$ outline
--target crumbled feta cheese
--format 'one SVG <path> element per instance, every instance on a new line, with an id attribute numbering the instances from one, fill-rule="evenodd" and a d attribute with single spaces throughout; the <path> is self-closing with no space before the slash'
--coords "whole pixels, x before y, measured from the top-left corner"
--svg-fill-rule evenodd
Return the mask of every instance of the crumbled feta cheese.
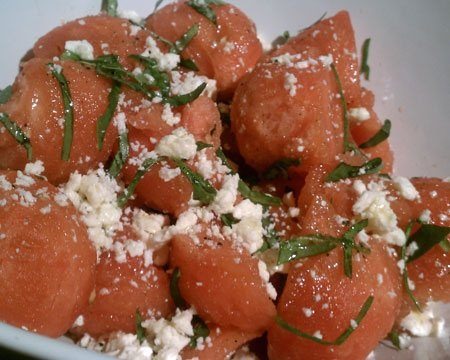
<path id="1" fill-rule="evenodd" d="M 158 66 L 161 71 L 169 71 L 177 67 L 177 66 L 180 61 L 180 55 L 172 53 L 165 53 L 167 54 L 162 53 L 153 37 L 149 36 L 146 40 L 146 44 L 147 48 L 145 50 L 141 55 L 149 57 L 157 61 Z"/>
<path id="2" fill-rule="evenodd" d="M 263 261 L 259 260 L 258 263 L 258 268 L 259 274 L 266 288 L 267 293 L 270 299 L 275 300 L 276 300 L 277 296 L 277 293 L 274 287 L 270 282 L 270 273 L 269 273 L 266 265 Z"/>
<path id="3" fill-rule="evenodd" d="M 226 175 L 223 182 L 221 189 L 217 193 L 213 201 L 209 208 L 218 214 L 232 213 L 234 206 L 238 193 L 239 174 L 233 175 Z"/>
<path id="4" fill-rule="evenodd" d="M 179 127 L 170 134 L 162 138 L 156 147 L 156 152 L 161 155 L 171 157 L 185 159 L 190 159 L 194 157 L 197 151 L 197 147 L 195 139 L 193 135 L 187 132 L 187 130 L 183 127 Z"/>
<path id="5" fill-rule="evenodd" d="M 297 91 L 297 87 L 296 85 L 298 81 L 296 76 L 294 74 L 290 73 L 285 73 L 284 76 L 285 76 L 284 87 L 289 93 L 289 94 L 291 97 L 296 95 Z"/>
<path id="6" fill-rule="evenodd" d="M 329 67 L 333 62 L 333 56 L 330 54 L 326 55 L 322 55 L 318 57 L 318 59 L 322 64 L 325 67 Z"/>
<path id="7" fill-rule="evenodd" d="M 406 330 L 410 333 L 415 336 L 421 337 L 430 336 L 440 337 L 444 336 L 444 329 L 445 319 L 435 316 L 432 309 L 432 303 L 428 303 L 426 308 L 424 309 L 422 313 L 415 311 L 411 311 L 405 318 L 401 320 L 400 326 Z"/>
<path id="8" fill-rule="evenodd" d="M 364 107 L 358 107 L 356 108 L 351 108 L 348 110 L 348 114 L 351 119 L 352 117 L 352 119 L 360 122 L 365 121 L 370 119 L 370 114 L 368 110 Z"/>
<path id="9" fill-rule="evenodd" d="M 205 76 L 198 75 L 194 72 L 182 73 L 178 71 L 171 71 L 171 91 L 173 95 L 183 95 L 189 93 L 193 91 L 202 84 L 206 82 L 206 87 L 201 94 L 206 96 L 211 97 L 217 92 L 216 80 L 210 79 Z"/>
<path id="10" fill-rule="evenodd" d="M 28 187 L 34 184 L 35 184 L 35 180 L 30 176 L 24 174 L 22 171 L 18 170 L 16 175 L 16 179 L 14 185 L 18 187 Z"/>
<path id="11" fill-rule="evenodd" d="M 431 211 L 429 209 L 425 209 L 421 214 L 419 217 L 419 220 L 423 223 L 430 223 L 431 219 Z"/>
<path id="12" fill-rule="evenodd" d="M 25 166 L 24 173 L 28 175 L 41 176 L 45 169 L 42 161 L 38 160 L 33 163 L 27 163 Z"/>
<path id="13" fill-rule="evenodd" d="M 92 45 L 86 40 L 71 40 L 65 42 L 65 50 L 71 51 L 72 52 L 78 55 L 81 59 L 86 60 L 94 60 L 94 49 Z"/>
<path id="14" fill-rule="evenodd" d="M 314 314 L 313 313 L 312 309 L 308 308 L 302 308 L 302 310 L 305 316 L 309 318 L 310 317 Z"/>
<path id="15" fill-rule="evenodd" d="M 372 232 L 373 235 L 386 241 L 391 244 L 401 246 L 405 243 L 406 239 L 404 232 L 399 228 L 397 218 L 387 199 L 387 193 L 384 189 L 384 185 L 380 181 L 379 183 L 371 182 L 368 184 L 367 189 L 362 181 L 358 179 L 354 183 L 354 189 L 360 196 L 352 207 L 353 213 L 363 219 L 368 219 L 368 226 L 366 229 L 367 232 Z"/>
<path id="16" fill-rule="evenodd" d="M 179 114 L 174 114 L 170 105 L 165 103 L 161 117 L 162 120 L 166 123 L 171 126 L 177 125 L 180 121 L 181 119 L 181 115 Z"/>
<path id="17" fill-rule="evenodd" d="M 143 23 L 142 22 L 143 20 L 136 11 L 132 10 L 118 10 L 117 13 L 118 17 L 129 20 L 134 23 L 137 24 Z"/>
<path id="18" fill-rule="evenodd" d="M 164 180 L 166 182 L 168 182 L 172 180 L 181 174 L 181 170 L 177 167 L 178 168 L 171 168 L 167 166 L 164 166 L 160 168 L 159 173 L 160 178 Z"/>
<path id="19" fill-rule="evenodd" d="M 406 199 L 411 201 L 416 200 L 419 198 L 419 194 L 415 187 L 414 186 L 408 178 L 399 176 L 397 176 L 392 179 L 394 184 L 396 188 L 399 192 L 402 197 Z"/>

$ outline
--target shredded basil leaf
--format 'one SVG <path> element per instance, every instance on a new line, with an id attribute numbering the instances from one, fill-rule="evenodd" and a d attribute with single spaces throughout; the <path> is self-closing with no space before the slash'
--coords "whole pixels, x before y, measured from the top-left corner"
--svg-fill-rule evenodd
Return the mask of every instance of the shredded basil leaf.
<path id="1" fill-rule="evenodd" d="M 118 82 L 114 82 L 108 96 L 108 106 L 104 114 L 98 119 L 97 124 L 97 145 L 99 150 L 102 150 L 104 138 L 106 134 L 107 129 L 110 123 L 116 109 L 118 103 L 120 92 L 120 85 Z"/>
<path id="2" fill-rule="evenodd" d="M 414 253 L 408 256 L 407 261 L 408 263 L 413 261 L 424 255 L 427 252 L 436 245 L 446 240 L 447 237 L 450 232 L 450 227 L 440 226 L 429 224 L 422 224 L 420 228 L 411 236 L 407 239 L 407 246 L 415 242 L 418 248 Z"/>
<path id="3" fill-rule="evenodd" d="M 391 331 L 387 336 L 389 340 L 390 340 L 392 344 L 395 348 L 395 349 L 399 350 L 401 349 L 400 342 L 399 333 L 396 331 Z"/>
<path id="4" fill-rule="evenodd" d="M 325 181 L 328 182 L 336 182 L 343 179 L 356 177 L 369 174 L 374 174 L 380 171 L 382 167 L 382 158 L 375 158 L 368 161 L 360 166 L 354 166 L 341 162 L 327 177 Z"/>
<path id="5" fill-rule="evenodd" d="M 102 0 L 101 11 L 104 12 L 109 15 L 115 17 L 117 16 L 118 1 L 116 0 Z"/>
<path id="6" fill-rule="evenodd" d="M 164 0 L 157 0 L 155 4 L 153 12 L 157 12 L 156 11 L 162 3 Z"/>
<path id="7" fill-rule="evenodd" d="M 366 227 L 368 226 L 368 220 L 364 219 L 353 225 L 346 231 L 342 237 L 342 242 L 344 249 L 344 272 L 347 277 L 352 278 L 352 252 L 355 247 L 354 239 L 356 235 Z"/>
<path id="8" fill-rule="evenodd" d="M 163 102 L 167 103 L 174 107 L 177 107 L 189 103 L 198 98 L 206 87 L 208 85 L 205 83 L 203 83 L 200 85 L 195 89 L 189 93 L 181 95 L 177 95 L 164 99 L 163 98 Z"/>
<path id="9" fill-rule="evenodd" d="M 271 219 L 270 214 L 263 216 L 262 221 L 263 231 L 264 229 L 263 238 L 263 244 L 260 249 L 257 250 L 256 253 L 261 253 L 269 249 L 273 248 L 279 244 L 281 240 L 279 235 L 274 226 L 273 221 L 271 221 Z"/>
<path id="10" fill-rule="evenodd" d="M 0 104 L 4 104 L 7 103 L 10 99 L 12 95 L 12 86 L 10 85 L 1 90 L 0 91 Z"/>
<path id="11" fill-rule="evenodd" d="M 386 119 L 383 125 L 377 133 L 367 141 L 359 145 L 360 148 L 369 148 L 377 145 L 385 140 L 389 137 L 391 128 L 391 121 L 388 119 Z"/>
<path id="12" fill-rule="evenodd" d="M 200 201 L 204 205 L 210 204 L 214 199 L 218 191 L 207 181 L 199 174 L 193 171 L 180 159 L 176 159 L 172 159 L 175 163 L 180 169 L 183 174 L 190 182 L 193 188 L 193 199 Z"/>
<path id="13" fill-rule="evenodd" d="M 192 59 L 181 59 L 179 65 L 189 70 L 196 71 L 200 70 L 199 69 L 198 67 Z"/>
<path id="14" fill-rule="evenodd" d="M 318 19 L 313 23 L 307 27 L 302 29 L 301 31 L 300 29 L 300 32 L 304 31 L 318 24 L 319 23 L 326 17 L 327 13 L 328 12 L 324 12 L 320 17 L 319 19 Z"/>
<path id="15" fill-rule="evenodd" d="M 406 251 L 408 242 L 413 226 L 417 221 L 416 220 L 412 220 L 408 225 L 405 231 L 405 235 L 407 240 L 401 249 L 401 258 L 404 262 L 404 266 L 402 276 L 404 286 L 407 293 L 407 294 L 419 312 L 423 312 L 419 302 L 414 295 L 411 288 L 410 288 L 408 272 L 407 267 L 407 256 Z"/>
<path id="16" fill-rule="evenodd" d="M 49 63 L 50 71 L 51 69 L 52 74 L 58 82 L 61 92 L 63 102 L 64 110 L 64 132 L 63 145 L 61 157 L 63 161 L 68 161 L 70 157 L 71 150 L 73 139 L 74 116 L 73 109 L 73 103 L 69 87 L 67 80 L 64 75 L 62 68 L 60 71 L 56 69 L 54 63 Z"/>
<path id="17" fill-rule="evenodd" d="M 282 202 L 280 198 L 258 191 L 253 190 L 241 179 L 239 179 L 238 186 L 238 190 L 244 198 L 248 199 L 254 203 L 259 204 L 265 206 L 280 206 Z"/>
<path id="18" fill-rule="evenodd" d="M 362 59 L 360 73 L 363 74 L 365 79 L 369 81 L 370 73 L 370 68 L 368 64 L 369 48 L 371 39 L 367 38 L 364 42 L 362 48 Z"/>
<path id="19" fill-rule="evenodd" d="M 119 134 L 119 148 L 108 170 L 109 174 L 113 177 L 117 177 L 121 171 L 127 160 L 129 155 L 129 150 L 128 131 Z"/>
<path id="20" fill-rule="evenodd" d="M 218 0 L 190 0 L 186 2 L 186 4 L 205 17 L 215 25 L 217 26 L 217 18 L 215 13 L 213 9 L 212 9 L 210 5 L 225 5 L 224 1 Z"/>
<path id="21" fill-rule="evenodd" d="M 186 302 L 181 295 L 179 288 L 179 280 L 181 276 L 181 272 L 179 268 L 175 268 L 172 274 L 171 280 L 170 283 L 170 293 L 173 300 L 177 308 L 183 309 L 187 307 L 187 303 Z"/>
<path id="22" fill-rule="evenodd" d="M 196 142 L 197 147 L 197 151 L 200 151 L 206 148 L 210 148 L 214 146 L 211 144 L 206 143 L 199 141 Z"/>
<path id="23" fill-rule="evenodd" d="M 140 344 L 146 339 L 146 332 L 142 325 L 142 317 L 139 308 L 137 308 L 135 314 L 135 329 L 137 338 Z"/>
<path id="24" fill-rule="evenodd" d="M 297 336 L 313 341 L 322 345 L 330 346 L 343 344 L 349 337 L 353 332 L 356 329 L 350 325 L 336 340 L 332 341 L 327 341 L 301 331 L 297 329 L 290 325 L 277 314 L 276 323 L 282 328 L 292 333 Z M 369 296 L 364 303 L 357 316 L 355 320 L 356 324 L 359 325 L 371 307 L 373 302 L 374 298 L 373 296 Z"/>
<path id="25" fill-rule="evenodd" d="M 221 147 L 220 147 L 216 150 L 216 154 L 219 159 L 220 159 L 223 164 L 224 165 L 229 168 L 231 174 L 235 174 L 235 172 L 232 167 L 230 163 L 224 153 Z"/>
<path id="26" fill-rule="evenodd" d="M 444 240 L 439 243 L 439 244 L 444 251 L 446 252 L 450 252 L 450 244 L 448 240 Z"/>
<path id="27" fill-rule="evenodd" d="M 197 24 L 193 24 L 182 36 L 182 37 L 175 42 L 169 52 L 180 54 L 189 44 L 195 36 L 197 36 L 199 29 L 199 25 Z"/>
<path id="28" fill-rule="evenodd" d="M 118 206 L 123 208 L 126 204 L 131 196 L 132 196 L 134 192 L 136 187 L 141 179 L 153 165 L 160 161 L 159 157 L 155 159 L 149 158 L 145 160 L 137 171 L 134 177 L 128 186 L 121 195 L 117 198 Z"/>
<path id="29" fill-rule="evenodd" d="M 343 139 L 344 147 L 343 152 L 345 153 L 349 151 L 354 151 L 363 155 L 356 145 L 352 142 L 351 137 L 349 123 L 347 102 L 346 101 L 344 94 L 342 83 L 334 63 L 330 65 L 332 71 L 334 75 L 337 86 L 342 109 L 343 113 Z"/>
<path id="30" fill-rule="evenodd" d="M 197 315 L 194 315 L 192 320 L 191 322 L 193 329 L 194 334 L 191 338 L 189 345 L 192 348 L 196 348 L 197 344 L 197 340 L 200 338 L 205 338 L 210 335 L 210 331 L 207 325 L 201 317 Z"/>
<path id="31" fill-rule="evenodd" d="M 231 213 L 226 213 L 228 214 L 222 214 L 220 217 L 220 218 L 222 222 L 225 226 L 232 227 L 232 225 L 240 221 L 236 219 Z"/>
<path id="32" fill-rule="evenodd" d="M 272 180 L 277 178 L 280 177 L 287 179 L 288 178 L 288 174 L 287 169 L 292 166 L 297 166 L 301 163 L 300 159 L 294 158 L 282 158 L 269 167 L 263 174 L 263 178 L 267 180 Z"/>
<path id="33" fill-rule="evenodd" d="M 338 239 L 333 237 L 316 234 L 310 234 L 312 235 L 298 236 L 286 241 L 281 241 L 280 244 L 279 253 L 277 263 L 279 265 L 298 259 L 317 255 L 331 251 L 338 245 Z"/>
<path id="34" fill-rule="evenodd" d="M 30 162 L 33 157 L 32 148 L 30 140 L 25 134 L 19 126 L 13 121 L 10 118 L 7 113 L 0 113 L 0 122 L 19 144 L 25 148 L 27 154 L 27 158 Z"/>

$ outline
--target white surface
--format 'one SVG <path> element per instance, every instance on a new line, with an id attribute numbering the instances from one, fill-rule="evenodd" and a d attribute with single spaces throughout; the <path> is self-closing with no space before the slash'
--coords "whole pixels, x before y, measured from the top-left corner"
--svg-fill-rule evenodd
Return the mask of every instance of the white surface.
<path id="1" fill-rule="evenodd" d="M 392 142 L 395 153 L 397 173 L 407 176 L 417 176 L 421 175 L 446 177 L 450 175 L 450 70 L 450 28 L 449 24 L 450 0 L 435 0 L 427 2 L 422 0 L 371 1 L 367 0 L 325 0 L 321 1 L 273 0 L 256 1 L 252 0 L 237 0 L 231 2 L 242 8 L 256 23 L 259 31 L 266 40 L 270 41 L 287 29 L 292 33 L 314 22 L 325 12 L 330 15 L 341 9 L 350 10 L 359 48 L 365 38 L 372 37 L 369 61 L 371 68 L 371 79 L 367 86 L 377 95 L 377 110 L 381 119 L 390 118 L 393 122 Z M 12 83 L 17 72 L 19 60 L 39 37 L 63 21 L 98 12 L 101 0 L 90 0 L 17 0 L 0 2 L 0 41 L 1 57 L 0 88 Z M 70 359 L 74 358 L 94 359 L 99 357 L 68 345 L 40 337 L 0 324 L 0 344 L 8 344 L 16 349 L 26 350 L 49 359 L 59 358 Z M 120 7 L 124 10 L 134 9 L 144 17 L 153 9 L 154 0 L 121 0 Z M 406 359 L 413 358 L 411 354 L 387 353 L 384 347 L 382 359 Z M 418 353 L 416 358 L 427 359 L 425 355 Z M 440 359 L 435 354 L 432 359 Z M 442 359 L 450 357 L 444 354 Z"/>

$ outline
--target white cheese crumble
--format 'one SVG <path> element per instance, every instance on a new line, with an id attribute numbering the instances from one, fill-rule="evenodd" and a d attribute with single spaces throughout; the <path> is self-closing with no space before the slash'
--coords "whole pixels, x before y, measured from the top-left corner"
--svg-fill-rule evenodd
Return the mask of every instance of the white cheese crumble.
<path id="1" fill-rule="evenodd" d="M 191 159 L 195 156 L 197 149 L 196 142 L 194 136 L 187 131 L 184 127 L 179 127 L 170 134 L 162 138 L 158 144 L 155 149 L 157 153 L 163 156 L 178 158 L 183 159 Z"/>
<path id="2" fill-rule="evenodd" d="M 433 303 L 428 303 L 422 313 L 415 311 L 411 311 L 406 317 L 401 320 L 400 326 L 406 330 L 414 336 L 423 337 L 427 336 L 442 337 L 446 335 L 444 330 L 445 320 L 440 317 L 436 317 L 433 311 Z"/>
<path id="3" fill-rule="evenodd" d="M 217 193 L 213 201 L 210 206 L 210 209 L 219 214 L 231 213 L 233 211 L 236 200 L 238 193 L 239 174 L 233 175 L 226 175 L 222 184 L 221 189 Z"/>
<path id="4" fill-rule="evenodd" d="M 399 176 L 397 176 L 392 179 L 394 184 L 396 188 L 399 192 L 402 197 L 406 199 L 411 201 L 416 200 L 420 197 L 418 192 L 414 186 L 408 178 Z"/>
<path id="5" fill-rule="evenodd" d="M 117 203 L 117 194 L 121 189 L 117 182 L 106 173 L 102 167 L 95 171 L 89 171 L 87 175 L 82 175 L 76 172 L 71 174 L 69 180 L 61 189 L 78 211 L 82 214 L 81 218 L 87 227 L 90 240 L 92 241 L 99 255 L 101 251 L 111 249 L 115 232 L 122 229 L 122 224 L 120 220 L 122 214 L 122 210 Z"/>
<path id="6" fill-rule="evenodd" d="M 136 11 L 132 10 L 118 10 L 117 13 L 118 17 L 129 20 L 134 23 L 137 24 L 141 24 L 143 20 Z"/>
<path id="7" fill-rule="evenodd" d="M 169 71 L 177 67 L 177 66 L 180 61 L 180 56 L 177 54 L 169 53 L 163 54 L 157 45 L 156 41 L 150 35 L 146 40 L 146 44 L 147 48 L 145 50 L 142 54 L 144 56 L 149 57 L 157 61 L 158 66 L 161 71 Z"/>
<path id="8" fill-rule="evenodd" d="M 368 110 L 364 107 L 358 107 L 356 108 L 351 108 L 348 110 L 348 114 L 351 119 L 352 117 L 352 119 L 360 122 L 365 121 L 370 119 L 370 114 Z"/>
<path id="9" fill-rule="evenodd" d="M 275 288 L 274 287 L 270 282 L 270 274 L 265 263 L 263 261 L 259 260 L 258 261 L 258 271 L 261 278 L 263 280 L 263 284 L 265 285 L 267 293 L 270 299 L 275 300 L 276 300 L 277 296 L 277 293 Z"/>
<path id="10" fill-rule="evenodd" d="M 284 76 L 285 78 L 284 83 L 284 87 L 288 92 L 291 97 L 295 96 L 297 92 L 297 85 L 296 85 L 298 81 L 296 76 L 294 74 L 290 73 L 285 73 Z"/>
<path id="11" fill-rule="evenodd" d="M 84 60 L 94 60 L 94 49 L 92 45 L 86 40 L 70 40 L 65 42 L 65 49 L 74 53 Z"/>
<path id="12" fill-rule="evenodd" d="M 27 163 L 25 166 L 24 173 L 28 175 L 41 176 L 45 169 L 42 161 L 38 160 L 33 163 Z"/>
<path id="13" fill-rule="evenodd" d="M 206 83 L 206 87 L 201 94 L 210 97 L 214 96 L 217 91 L 216 80 L 210 79 L 205 76 L 198 75 L 194 72 L 191 71 L 186 73 L 182 73 L 178 71 L 171 71 L 171 91 L 173 95 L 183 95 L 189 93 L 193 91 L 203 83 Z"/>
<path id="14" fill-rule="evenodd" d="M 181 115 L 179 114 L 174 114 L 170 105 L 165 103 L 161 117 L 162 120 L 166 123 L 171 126 L 177 125 L 181 120 Z"/>
<path id="15" fill-rule="evenodd" d="M 384 190 L 384 186 L 382 182 L 377 183 L 372 181 L 367 186 L 359 179 L 354 182 L 353 187 L 359 196 L 352 208 L 354 214 L 358 216 L 362 219 L 368 219 L 368 226 L 366 229 L 367 232 L 371 232 L 374 237 L 383 239 L 390 244 L 401 246 L 405 243 L 406 239 L 404 232 L 398 226 L 397 217 L 391 207 L 387 197 L 388 193 Z"/>

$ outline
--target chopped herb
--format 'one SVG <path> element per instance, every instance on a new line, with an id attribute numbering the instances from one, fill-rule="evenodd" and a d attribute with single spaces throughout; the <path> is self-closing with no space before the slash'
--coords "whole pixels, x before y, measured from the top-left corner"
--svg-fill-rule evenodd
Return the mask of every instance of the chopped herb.
<path id="1" fill-rule="evenodd" d="M 129 148 L 128 133 L 129 132 L 125 131 L 119 135 L 119 148 L 110 166 L 109 170 L 109 174 L 113 177 L 117 177 L 121 171 L 127 160 L 129 155 Z"/>
<path id="2" fill-rule="evenodd" d="M 314 256 L 319 254 L 326 253 L 334 249 L 339 243 L 338 239 L 333 237 L 316 234 L 295 237 L 287 241 L 281 241 L 280 246 L 277 264 L 280 265 L 297 259 Z"/>
<path id="3" fill-rule="evenodd" d="M 166 99 L 163 99 L 164 102 L 169 104 L 174 107 L 177 107 L 191 102 L 198 98 L 206 87 L 208 85 L 205 83 L 203 83 L 200 85 L 195 89 L 189 93 L 181 95 L 176 95 Z"/>
<path id="4" fill-rule="evenodd" d="M 407 246 L 414 243 L 418 246 L 418 249 L 412 254 L 408 256 L 407 261 L 408 263 L 415 260 L 423 255 L 436 245 L 446 240 L 447 237 L 450 232 L 450 227 L 440 226 L 429 224 L 422 224 L 420 228 L 411 236 L 407 239 Z"/>
<path id="5" fill-rule="evenodd" d="M 6 129 L 15 139 L 20 145 L 24 147 L 27 153 L 27 158 L 30 162 L 33 156 L 32 151 L 32 147 L 29 139 L 18 125 L 13 121 L 10 118 L 6 113 L 0 113 L 0 121 Z"/>
<path id="6" fill-rule="evenodd" d="M 220 159 L 223 164 L 224 165 L 229 168 L 231 173 L 234 174 L 235 174 L 235 172 L 232 167 L 229 161 L 225 155 L 221 147 L 220 147 L 216 150 L 216 154 L 219 159 Z"/>
<path id="7" fill-rule="evenodd" d="M 370 73 L 370 68 L 368 64 L 369 48 L 371 39 L 367 38 L 364 42 L 362 48 L 362 59 L 360 73 L 363 74 L 365 79 L 369 81 Z"/>
<path id="8" fill-rule="evenodd" d="M 343 88 L 340 78 L 334 63 L 330 65 L 332 71 L 334 75 L 337 86 L 343 114 L 343 139 L 344 147 L 343 152 L 345 153 L 349 151 L 354 151 L 362 154 L 356 145 L 351 141 L 351 137 L 349 125 L 348 110 L 347 103 L 344 95 Z"/>
<path id="9" fill-rule="evenodd" d="M 194 335 L 191 338 L 189 345 L 191 348 L 195 348 L 197 345 L 197 340 L 200 338 L 205 338 L 210 335 L 210 331 L 208 327 L 204 321 L 200 316 L 194 314 L 191 324 L 193 328 Z"/>
<path id="10" fill-rule="evenodd" d="M 217 19 L 216 15 L 214 11 L 211 7 L 210 5 L 225 5 L 224 1 L 218 0 L 190 0 L 186 2 L 186 4 L 205 17 L 215 25 L 217 26 Z"/>
<path id="11" fill-rule="evenodd" d="M 155 4 L 153 12 L 156 12 L 157 10 L 164 0 L 157 0 Z"/>
<path id="12" fill-rule="evenodd" d="M 297 166 L 301 164 L 300 159 L 294 158 L 282 158 L 269 167 L 263 174 L 263 178 L 267 180 L 271 180 L 275 179 L 279 177 L 286 179 L 288 178 L 288 174 L 287 169 L 292 166 Z"/>
<path id="13" fill-rule="evenodd" d="M 226 213 L 228 214 L 222 214 L 220 217 L 222 222 L 225 226 L 232 227 L 233 224 L 235 224 L 240 221 L 236 219 L 231 213 Z"/>
<path id="14" fill-rule="evenodd" d="M 200 151 L 206 148 L 210 148 L 214 146 L 211 144 L 206 143 L 199 141 L 196 142 L 197 147 L 197 151 Z"/>
<path id="15" fill-rule="evenodd" d="M 71 150 L 73 138 L 73 130 L 74 122 L 73 103 L 69 87 L 67 80 L 64 75 L 62 69 L 57 69 L 53 63 L 49 63 L 50 71 L 51 69 L 52 74 L 58 82 L 61 92 L 63 102 L 64 110 L 64 132 L 63 145 L 61 157 L 63 161 L 68 161 L 70 157 Z"/>
<path id="16" fill-rule="evenodd" d="M 276 318 L 276 323 L 282 328 L 300 337 L 313 341 L 322 345 L 330 346 L 343 344 L 349 337 L 353 332 L 356 328 L 351 325 L 334 341 L 327 341 L 299 330 L 290 325 L 278 315 Z M 374 298 L 373 296 L 369 296 L 364 303 L 357 316 L 355 321 L 358 326 L 366 315 L 372 305 Z"/>
<path id="17" fill-rule="evenodd" d="M 101 11 L 104 12 L 109 15 L 115 17 L 117 16 L 118 1 L 116 0 L 102 0 Z"/>
<path id="18" fill-rule="evenodd" d="M 158 88 L 162 95 L 163 99 L 170 96 L 170 79 L 167 73 L 160 71 L 156 60 L 151 58 L 140 55 L 131 55 L 130 57 L 139 61 L 144 65 L 143 73 L 135 77 L 141 84 L 150 86 Z M 151 81 L 148 79 L 152 79 Z"/>
<path id="19" fill-rule="evenodd" d="M 193 171 L 180 159 L 172 159 L 179 168 L 184 175 L 190 182 L 193 188 L 193 199 L 200 201 L 204 205 L 210 204 L 214 199 L 218 191 L 207 181 L 199 174 Z"/>
<path id="20" fill-rule="evenodd" d="M 450 252 L 450 245 L 449 241 L 445 239 L 446 240 L 441 241 L 439 244 L 444 251 L 446 252 Z"/>
<path id="21" fill-rule="evenodd" d="M 279 265 L 298 259 L 317 255 L 331 251 L 340 244 L 343 246 L 344 252 L 344 272 L 347 277 L 352 278 L 352 256 L 353 250 L 365 253 L 371 252 L 370 250 L 362 246 L 355 244 L 354 239 L 356 235 L 368 225 L 368 220 L 365 219 L 353 225 L 339 238 L 331 236 L 318 234 L 313 234 L 302 236 L 298 236 L 294 237 L 289 240 L 280 242 L 280 246 L 277 264 Z"/>
<path id="22" fill-rule="evenodd" d="M 406 252 L 407 246 L 408 241 L 407 240 L 403 246 L 402 245 L 401 252 L 401 260 L 403 260 L 404 264 L 402 276 L 404 286 L 407 293 L 407 294 L 419 312 L 422 312 L 422 308 L 421 308 L 420 304 L 414 295 L 411 288 L 410 287 L 409 279 L 407 267 L 407 256 Z M 415 224 L 416 220 L 412 220 L 408 225 L 405 231 L 406 240 L 407 239 L 409 239 L 414 223 Z"/>
<path id="23" fill-rule="evenodd" d="M 282 202 L 280 198 L 258 191 L 253 190 L 241 179 L 239 179 L 238 186 L 238 190 L 244 198 L 248 199 L 254 203 L 259 204 L 265 206 L 280 206 Z"/>
<path id="24" fill-rule="evenodd" d="M 388 335 L 387 337 L 391 342 L 394 347 L 398 350 L 400 350 L 401 349 L 399 333 L 396 331 L 391 331 Z"/>
<path id="25" fill-rule="evenodd" d="M 284 31 L 283 33 L 272 41 L 271 46 L 274 48 L 285 44 L 290 38 L 291 37 L 289 31 Z"/>
<path id="26" fill-rule="evenodd" d="M 118 82 L 114 82 L 108 96 L 108 106 L 104 114 L 98 119 L 97 124 L 97 145 L 99 150 L 102 150 L 104 138 L 106 134 L 107 129 L 110 123 L 116 109 L 118 103 L 120 91 L 120 85 Z"/>
<path id="27" fill-rule="evenodd" d="M 141 179 L 153 165 L 160 161 L 159 157 L 155 159 L 149 158 L 145 160 L 137 171 L 134 177 L 128 186 L 124 191 L 118 198 L 117 202 L 119 207 L 123 208 L 126 204 L 131 196 L 132 196 L 134 192 L 136 187 Z"/>
<path id="28" fill-rule="evenodd" d="M 369 174 L 374 174 L 380 171 L 382 167 L 382 158 L 375 158 L 368 161 L 360 166 L 354 166 L 341 162 L 327 177 L 325 181 L 328 182 L 336 182 L 343 179 L 356 177 Z"/>
<path id="29" fill-rule="evenodd" d="M 180 54 L 189 44 L 194 37 L 197 36 L 199 30 L 199 26 L 198 24 L 194 24 L 183 34 L 181 38 L 176 41 L 173 45 L 173 46 L 169 51 L 173 53 Z"/>
<path id="30" fill-rule="evenodd" d="M 389 137 L 391 128 L 391 121 L 388 119 L 386 119 L 383 125 L 380 129 L 375 135 L 365 142 L 359 145 L 360 148 L 369 148 L 377 145 L 385 140 Z"/>
<path id="31" fill-rule="evenodd" d="M 199 69 L 195 63 L 192 59 L 181 59 L 179 65 L 189 70 L 196 71 L 200 70 Z"/>
<path id="32" fill-rule="evenodd" d="M 170 283 L 170 293 L 176 307 L 182 309 L 186 308 L 187 306 L 186 302 L 181 295 L 179 288 L 179 285 L 178 285 L 181 274 L 181 272 L 179 268 L 175 268 L 172 274 L 172 275 Z"/>
<path id="33" fill-rule="evenodd" d="M 10 85 L 1 90 L 0 91 L 0 104 L 4 104 L 9 101 L 12 95 L 12 86 Z"/>
<path id="34" fill-rule="evenodd" d="M 318 24 L 319 23 L 326 17 L 327 13 L 328 12 L 324 12 L 320 17 L 319 19 L 318 19 L 313 23 L 307 27 L 301 30 L 302 31 L 304 31 Z"/>
<path id="35" fill-rule="evenodd" d="M 267 250 L 275 247 L 281 241 L 277 231 L 276 231 L 273 223 L 269 214 L 262 217 L 262 224 L 264 231 L 263 240 L 263 244 L 260 249 L 257 250 L 256 253 L 261 252 L 261 253 Z"/>
<path id="36" fill-rule="evenodd" d="M 384 178 L 390 180 L 392 180 L 392 178 L 389 174 L 385 173 L 381 173 L 377 175 L 381 178 Z"/>
<path id="37" fill-rule="evenodd" d="M 142 325 L 142 317 L 139 309 L 140 308 L 136 309 L 135 318 L 135 329 L 137 338 L 140 344 L 146 339 L 146 332 Z"/>

